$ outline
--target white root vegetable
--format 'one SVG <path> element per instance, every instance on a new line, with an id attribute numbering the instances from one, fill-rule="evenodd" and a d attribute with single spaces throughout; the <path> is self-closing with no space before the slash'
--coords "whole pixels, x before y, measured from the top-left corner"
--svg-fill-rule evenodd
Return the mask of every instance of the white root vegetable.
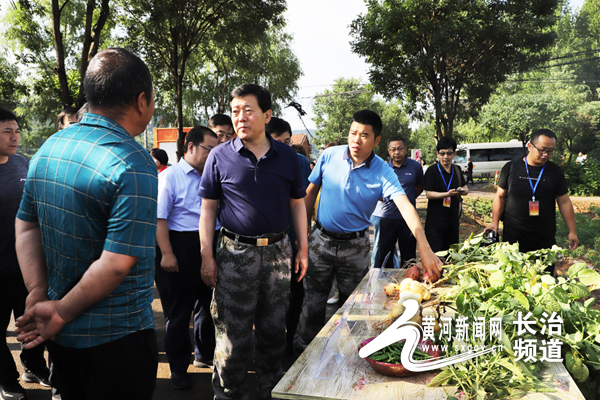
<path id="1" fill-rule="evenodd" d="M 411 283 L 410 288 L 411 291 L 420 294 L 422 298 L 422 300 L 429 300 L 431 297 L 431 293 L 427 290 L 426 286 L 421 283 L 417 281 L 415 281 Z"/>
<path id="2" fill-rule="evenodd" d="M 399 303 L 401 304 L 405 301 L 410 299 L 414 299 L 415 300 L 419 303 L 421 303 L 422 299 L 421 295 L 417 293 L 413 292 L 409 290 L 405 290 L 400 293 Z"/>
<path id="3" fill-rule="evenodd" d="M 396 303 L 395 303 L 390 312 L 389 317 L 395 318 L 399 316 L 404 313 L 405 309 L 405 308 L 402 304 Z"/>
<path id="4" fill-rule="evenodd" d="M 400 289 L 401 291 L 410 290 L 410 286 L 413 281 L 414 283 L 414 280 L 410 278 L 405 278 L 400 284 Z"/>

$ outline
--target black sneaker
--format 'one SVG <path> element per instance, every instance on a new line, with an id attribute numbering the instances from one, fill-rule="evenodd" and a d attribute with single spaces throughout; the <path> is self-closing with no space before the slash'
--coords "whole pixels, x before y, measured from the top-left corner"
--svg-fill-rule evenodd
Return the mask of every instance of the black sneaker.
<path id="1" fill-rule="evenodd" d="M 0 385 L 0 400 L 26 400 L 26 394 L 25 390 L 19 383 L 15 381 L 14 383 Z"/>
<path id="2" fill-rule="evenodd" d="M 35 371 L 27 369 L 26 368 L 22 376 L 22 381 L 29 383 L 38 383 L 43 386 L 50 387 L 51 385 L 49 381 L 49 371 L 46 367 L 42 370 L 37 370 Z"/>
<path id="3" fill-rule="evenodd" d="M 191 380 L 187 372 L 181 373 L 179 373 L 171 372 L 171 383 L 172 387 L 178 390 L 182 390 L 191 387 Z"/>

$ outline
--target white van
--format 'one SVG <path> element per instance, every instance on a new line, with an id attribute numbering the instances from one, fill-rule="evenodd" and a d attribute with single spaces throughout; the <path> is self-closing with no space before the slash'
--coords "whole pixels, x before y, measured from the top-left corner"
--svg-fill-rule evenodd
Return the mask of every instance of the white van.
<path id="1" fill-rule="evenodd" d="M 500 171 L 505 164 L 515 158 L 521 157 L 526 154 L 524 146 L 521 141 L 515 139 L 508 142 L 476 143 L 458 145 L 457 152 L 453 162 L 460 166 L 463 171 L 466 171 L 469 157 L 474 166 L 473 173 L 473 178 L 494 178 L 496 171 Z"/>

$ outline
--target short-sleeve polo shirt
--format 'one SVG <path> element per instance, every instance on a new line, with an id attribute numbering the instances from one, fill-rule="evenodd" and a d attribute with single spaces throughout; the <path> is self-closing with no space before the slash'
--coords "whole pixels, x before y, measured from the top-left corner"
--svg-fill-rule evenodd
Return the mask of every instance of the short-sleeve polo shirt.
<path id="1" fill-rule="evenodd" d="M 373 153 L 363 164 L 355 167 L 349 153 L 348 145 L 332 147 L 324 151 L 318 160 L 309 178 L 310 182 L 316 185 L 321 185 L 320 198 L 318 208 L 318 219 L 324 228 L 335 233 L 344 233 L 360 231 L 370 227 L 370 218 L 380 198 L 392 200 L 396 197 L 405 193 L 397 177 L 385 161 Z"/>
<path id="2" fill-rule="evenodd" d="M 271 144 L 270 150 L 258 161 L 255 156 L 243 143 L 239 137 L 218 146 L 211 151 L 206 162 L 198 193 L 200 197 L 220 201 L 219 222 L 224 228 L 245 236 L 256 236 L 282 232 L 287 228 L 290 210 L 289 205 L 290 198 L 299 199 L 305 197 L 306 193 L 300 170 L 297 153 L 288 145 L 275 141 L 267 134 Z"/>
<path id="3" fill-rule="evenodd" d="M 105 298 L 93 305 L 64 327 L 53 340 L 66 347 L 85 348 L 96 346 L 144 329 L 154 329 L 154 315 L 152 310 L 157 213 L 157 172 L 155 164 L 148 152 L 119 124 L 106 117 L 86 112 L 81 122 L 52 135 L 42 146 L 31 160 L 24 193 L 17 216 L 20 220 L 38 223 L 41 230 L 43 249 L 47 268 L 48 296 L 49 300 L 58 300 L 66 295 L 104 251 L 138 257 L 137 261 L 117 288 Z"/>
<path id="4" fill-rule="evenodd" d="M 410 202 L 416 207 L 416 186 L 424 184 L 423 171 L 422 167 L 419 162 L 409 158 L 406 158 L 403 164 L 399 167 L 395 166 L 391 160 L 386 163 L 392 168 L 403 188 Z M 397 219 L 403 219 L 403 218 L 395 203 L 389 200 L 379 201 L 372 215 L 384 218 Z"/>

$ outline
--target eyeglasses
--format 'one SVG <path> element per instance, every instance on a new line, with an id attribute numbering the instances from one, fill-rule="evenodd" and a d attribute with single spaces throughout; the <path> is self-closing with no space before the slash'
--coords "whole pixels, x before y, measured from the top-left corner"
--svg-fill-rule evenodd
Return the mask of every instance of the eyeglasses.
<path id="1" fill-rule="evenodd" d="M 405 149 L 406 147 L 391 147 L 387 149 L 391 152 L 400 151 L 401 151 Z"/>
<path id="2" fill-rule="evenodd" d="M 454 153 L 453 151 L 449 152 L 444 152 L 441 151 L 437 153 L 442 157 L 449 156 L 449 157 L 453 155 Z"/>
<path id="3" fill-rule="evenodd" d="M 196 146 L 198 146 L 204 149 L 208 152 L 210 153 L 213 148 L 209 148 L 199 144 Z"/>
<path id="4" fill-rule="evenodd" d="M 556 149 L 545 149 L 543 150 L 538 148 L 534 143 L 530 142 L 535 149 L 539 151 L 542 155 L 546 155 L 551 156 L 556 152 Z"/>

